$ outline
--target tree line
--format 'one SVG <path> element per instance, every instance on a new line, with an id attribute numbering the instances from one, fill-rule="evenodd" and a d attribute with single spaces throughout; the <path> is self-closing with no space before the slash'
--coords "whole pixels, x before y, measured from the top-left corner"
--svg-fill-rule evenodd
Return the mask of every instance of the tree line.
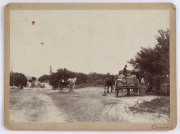
<path id="1" fill-rule="evenodd" d="M 114 75 L 110 75 L 110 73 L 105 74 L 101 74 L 93 72 L 88 74 L 83 73 L 79 72 L 74 72 L 69 70 L 65 68 L 61 68 L 56 71 L 58 72 L 52 73 L 52 75 L 45 75 L 41 76 L 38 80 L 42 82 L 46 82 L 48 81 L 50 85 L 54 88 L 57 88 L 58 87 L 58 83 L 63 80 L 66 81 L 70 78 L 77 78 L 76 84 L 78 87 L 95 86 L 100 86 L 104 85 L 104 80 L 105 78 L 113 76 Z"/>
<path id="2" fill-rule="evenodd" d="M 159 30 L 157 35 L 156 38 L 157 44 L 152 48 L 143 48 L 143 46 L 139 52 L 138 51 L 136 56 L 128 61 L 135 69 L 139 69 L 140 71 L 141 76 L 145 78 L 145 82 L 148 86 L 148 90 L 156 89 L 160 89 L 160 85 L 165 82 L 169 83 L 169 53 L 169 41 L 170 37 L 169 34 L 169 30 L 163 31 L 165 30 Z M 44 75 L 40 77 L 39 77 L 38 81 L 43 82 L 49 82 L 49 83 L 52 87 L 57 88 L 58 86 L 59 81 L 63 81 L 61 80 L 67 81 L 67 79 L 75 77 L 77 80 L 76 84 L 80 87 L 89 86 L 95 86 L 104 85 L 104 80 L 105 78 L 114 76 L 116 75 L 112 75 L 109 73 L 105 74 L 101 74 L 93 72 L 88 74 L 77 72 L 73 72 L 65 68 L 61 68 L 57 70 L 58 71 L 51 74 L 53 75 Z M 21 86 L 19 87 L 27 86 L 27 78 L 24 74 L 20 73 L 10 73 L 10 85 Z M 35 76 L 33 79 L 36 80 Z"/>

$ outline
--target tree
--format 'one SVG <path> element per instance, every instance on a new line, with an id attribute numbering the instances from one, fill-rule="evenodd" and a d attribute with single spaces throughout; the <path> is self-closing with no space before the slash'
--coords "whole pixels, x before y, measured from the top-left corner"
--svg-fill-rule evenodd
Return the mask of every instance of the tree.
<path id="1" fill-rule="evenodd" d="M 158 43 L 156 46 L 156 48 L 159 53 L 160 57 L 159 64 L 161 65 L 162 69 L 163 72 L 161 72 L 165 75 L 169 75 L 169 42 L 170 44 L 169 40 L 170 38 L 169 34 L 169 30 L 166 31 L 160 30 L 158 31 L 160 35 L 156 37 L 156 39 Z"/>
<path id="2" fill-rule="evenodd" d="M 10 73 L 10 85 L 13 86 L 14 85 L 21 88 L 22 90 L 23 88 L 23 86 L 27 86 L 27 79 L 25 75 L 21 73 Z"/>
<path id="3" fill-rule="evenodd" d="M 50 74 L 49 81 L 49 83 L 52 87 L 53 85 L 53 88 L 57 88 L 58 86 L 59 81 L 63 81 L 62 80 L 66 81 L 70 78 L 75 77 L 75 73 L 70 71 L 65 68 L 64 69 L 60 68 L 60 70 L 59 68 L 55 74 L 54 72 L 51 76 Z"/>
<path id="4" fill-rule="evenodd" d="M 57 73 L 52 73 L 54 74 L 50 75 L 49 79 L 49 83 L 53 88 L 57 88 L 58 86 L 58 84 L 60 80 L 60 75 Z"/>
<path id="5" fill-rule="evenodd" d="M 161 77 L 163 77 L 169 75 L 169 30 L 166 31 L 160 30 L 158 32 L 159 35 L 156 37 L 157 43 L 154 48 L 141 48 L 140 52 L 138 52 L 134 59 L 132 59 L 128 62 L 131 64 L 135 67 L 136 67 L 137 63 L 139 68 L 146 76 L 148 81 L 156 81 L 155 87 L 160 87 L 159 84 L 160 86 Z M 157 82 L 158 80 L 158 83 Z"/>
<path id="6" fill-rule="evenodd" d="M 48 75 L 44 75 L 40 77 L 39 77 L 38 81 L 43 82 L 48 81 L 50 76 Z"/>
<path id="7" fill-rule="evenodd" d="M 83 73 L 76 73 L 75 76 L 77 79 L 77 84 L 82 84 L 87 82 L 87 75 Z"/>
<path id="8" fill-rule="evenodd" d="M 61 69 L 58 69 L 56 73 L 53 73 L 53 74 L 49 76 L 49 84 L 54 87 L 52 88 L 57 88 L 60 81 L 65 80 L 63 81 L 67 81 L 70 78 L 77 78 L 76 85 L 82 85 L 80 84 L 84 85 L 82 84 L 89 86 L 95 85 L 94 86 L 98 85 L 102 85 L 104 84 L 104 80 L 107 76 L 104 74 L 99 74 L 94 72 L 89 74 L 86 74 L 78 72 L 74 72 L 70 71 L 65 68 L 64 69 L 60 68 Z"/>

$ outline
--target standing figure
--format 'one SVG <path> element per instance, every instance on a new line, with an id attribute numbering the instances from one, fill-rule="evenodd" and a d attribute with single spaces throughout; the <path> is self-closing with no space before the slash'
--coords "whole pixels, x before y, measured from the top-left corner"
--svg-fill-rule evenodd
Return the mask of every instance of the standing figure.
<path id="1" fill-rule="evenodd" d="M 123 78 L 126 78 L 127 74 L 127 66 L 126 64 L 123 70 L 123 74 L 125 77 Z"/>
<path id="2" fill-rule="evenodd" d="M 146 91 L 146 86 L 144 77 L 142 77 L 141 82 L 141 95 L 145 95 Z M 138 91 L 138 93 L 139 93 L 139 92 Z"/>
<path id="3" fill-rule="evenodd" d="M 73 78 L 74 83 L 73 88 L 74 89 L 75 88 L 75 84 L 77 80 L 77 78 Z"/>
<path id="4" fill-rule="evenodd" d="M 69 84 L 69 92 L 73 91 L 73 90 L 75 86 L 75 84 L 76 78 L 70 78 L 69 80 L 68 78 Z"/>

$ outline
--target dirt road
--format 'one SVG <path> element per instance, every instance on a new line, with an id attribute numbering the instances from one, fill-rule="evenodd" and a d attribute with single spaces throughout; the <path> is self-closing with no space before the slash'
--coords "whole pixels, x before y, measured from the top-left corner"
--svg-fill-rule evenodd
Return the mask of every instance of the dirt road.
<path id="1" fill-rule="evenodd" d="M 70 92 L 66 89 L 60 92 L 56 90 L 51 90 L 50 88 L 40 89 L 36 88 L 32 89 L 25 89 L 21 90 L 19 89 L 10 89 L 10 120 L 13 122 L 140 122 L 169 122 L 169 115 L 165 113 L 161 113 L 155 112 L 157 113 L 147 112 L 134 112 L 129 108 L 145 101 L 150 101 L 154 99 L 158 98 L 158 96 L 138 96 L 122 97 L 116 98 L 114 93 L 110 93 L 106 96 L 102 96 L 103 92 L 103 87 L 87 87 L 89 88 L 75 89 L 74 91 Z"/>
<path id="2" fill-rule="evenodd" d="M 62 112 L 58 109 L 56 107 L 53 102 L 51 98 L 44 93 L 51 89 L 37 89 L 39 88 L 27 89 L 27 88 L 22 90 L 20 89 L 11 89 L 10 92 L 10 121 L 13 122 L 64 122 L 66 117 L 66 116 L 62 114 Z"/>

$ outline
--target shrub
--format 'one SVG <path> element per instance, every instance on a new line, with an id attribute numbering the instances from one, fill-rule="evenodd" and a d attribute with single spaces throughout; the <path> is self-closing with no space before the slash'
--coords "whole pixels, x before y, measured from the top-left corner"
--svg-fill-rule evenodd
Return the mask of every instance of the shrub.
<path id="1" fill-rule="evenodd" d="M 44 82 L 48 81 L 50 76 L 48 75 L 44 75 L 40 77 L 39 77 L 38 81 L 43 82 Z"/>
<path id="2" fill-rule="evenodd" d="M 65 80 L 63 81 L 67 81 L 70 78 L 74 77 L 77 78 L 76 85 L 80 85 L 76 87 L 80 87 L 81 84 L 83 87 L 92 86 L 97 86 L 104 85 L 104 79 L 107 77 L 113 77 L 111 76 L 115 77 L 115 76 L 108 74 L 100 74 L 92 72 L 93 73 L 88 74 L 73 72 L 66 69 L 58 69 L 56 73 L 53 73 L 53 74 L 49 76 L 49 83 L 53 88 L 57 88 L 60 81 Z"/>
<path id="3" fill-rule="evenodd" d="M 27 79 L 25 75 L 21 73 L 10 73 L 10 85 L 13 86 L 14 85 L 21 88 L 22 90 L 23 88 L 23 86 L 27 86 Z"/>

